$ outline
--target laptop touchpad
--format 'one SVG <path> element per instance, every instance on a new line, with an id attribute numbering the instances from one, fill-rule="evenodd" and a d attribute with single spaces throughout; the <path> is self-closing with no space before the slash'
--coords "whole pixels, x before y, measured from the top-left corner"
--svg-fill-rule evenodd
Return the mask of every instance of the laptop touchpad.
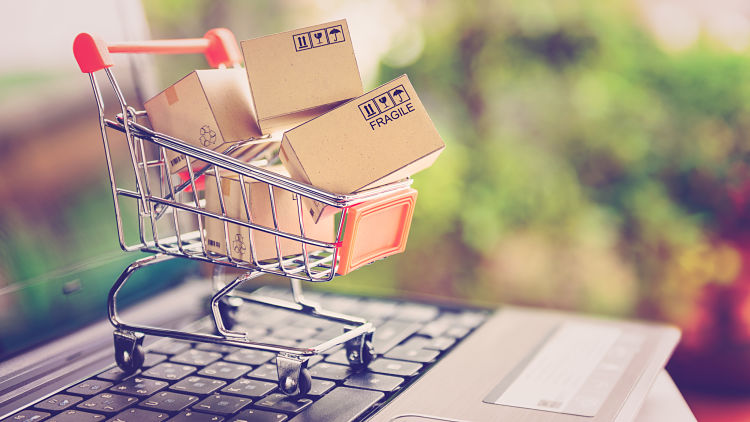
<path id="1" fill-rule="evenodd" d="M 583 322 L 565 322 L 553 329 L 532 353 L 503 378 L 484 399 L 485 403 L 585 416 L 595 416 L 646 339 L 643 335 L 619 328 Z"/>

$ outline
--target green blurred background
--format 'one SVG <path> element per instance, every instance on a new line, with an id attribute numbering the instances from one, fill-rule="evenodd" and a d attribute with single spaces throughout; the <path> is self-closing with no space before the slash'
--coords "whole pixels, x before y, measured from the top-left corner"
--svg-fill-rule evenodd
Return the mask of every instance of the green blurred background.
<path id="1" fill-rule="evenodd" d="M 435 165 L 414 177 L 419 199 L 406 252 L 331 282 L 326 288 L 366 294 L 398 295 L 484 304 L 513 303 L 671 322 L 683 328 L 684 339 L 670 367 L 680 386 L 736 394 L 750 391 L 750 169 L 750 7 L 740 2 L 691 0 L 447 1 L 285 1 L 271 2 L 167 0 L 143 3 L 152 38 L 198 37 L 211 27 L 229 27 L 240 40 L 347 17 L 366 90 L 407 72 L 448 146 Z M 83 179 L 90 193 L 41 201 L 19 198 L 19 189 L 0 185 L 3 212 L 0 216 L 0 288 L 14 280 L 29 280 L 85 257 L 118 251 L 104 172 L 92 172 Z M 157 88 L 162 89 L 194 69 L 206 66 L 199 57 L 157 57 Z M 37 74 L 6 72 L 0 80 L 5 93 Z M 63 208 L 52 223 L 43 215 L 28 215 L 29 203 L 48 210 L 50 203 Z M 12 137 L 2 141 L 7 163 L 19 161 Z M 93 243 L 89 233 L 107 234 Z"/>

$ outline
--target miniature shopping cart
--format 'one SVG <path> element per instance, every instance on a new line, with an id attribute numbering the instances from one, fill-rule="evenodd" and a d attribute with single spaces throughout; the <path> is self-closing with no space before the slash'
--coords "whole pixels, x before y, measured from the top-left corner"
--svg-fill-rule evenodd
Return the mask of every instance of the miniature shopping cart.
<path id="1" fill-rule="evenodd" d="M 363 319 L 327 311 L 304 299 L 300 280 L 326 281 L 386 256 L 403 251 L 416 198 L 409 179 L 351 195 L 337 195 L 271 172 L 259 165 L 249 165 L 254 157 L 243 157 L 242 161 L 231 157 L 232 149 L 247 144 L 273 142 L 272 138 L 250 139 L 221 152 L 204 149 L 152 130 L 145 124 L 146 112 L 129 107 L 111 69 L 110 53 L 203 53 L 212 67 L 239 66 L 240 55 L 234 35 L 226 29 L 213 29 L 200 39 L 148 41 L 132 43 L 107 44 L 88 33 L 79 34 L 74 41 L 74 54 L 82 71 L 89 75 L 98 109 L 99 121 L 112 192 L 119 241 L 123 251 L 143 251 L 151 254 L 127 267 L 115 282 L 108 295 L 109 318 L 114 327 L 115 358 L 119 367 L 128 374 L 138 370 L 144 362 L 143 339 L 146 334 L 194 342 L 203 342 L 275 352 L 280 390 L 289 395 L 307 394 L 312 384 L 306 360 L 343 343 L 349 364 L 355 370 L 366 367 L 373 357 L 373 325 Z M 177 257 L 217 264 L 217 268 L 234 267 L 247 272 L 228 283 L 216 283 L 210 302 L 215 331 L 211 334 L 129 324 L 118 318 L 117 294 L 135 270 Z M 225 307 L 238 301 L 249 301 L 311 315 L 345 325 L 340 335 L 313 347 L 292 347 L 255 341 L 243 332 L 234 330 Z M 204 225 L 211 219 L 221 222 L 227 234 L 229 225 L 241 226 L 252 232 L 274 237 L 276 257 L 261 261 L 253 257 L 244 261 L 233 257 L 229 235 L 225 238 L 223 254 L 207 250 Z M 305 236 L 304 203 L 317 201 L 340 213 L 333 242 Z M 207 175 L 231 175 L 240 182 L 245 214 L 238 218 L 229 214 L 221 194 L 218 205 L 208 206 L 201 184 L 216 182 L 218 191 L 221 178 Z M 242 283 L 264 273 L 289 277 L 294 302 L 248 295 L 234 289 Z M 247 180 L 267 187 L 273 223 L 264 225 L 253 220 L 246 186 Z M 293 231 L 278 225 L 276 199 L 280 192 L 291 193 L 296 207 L 298 223 Z M 98 71 L 103 71 L 112 87 L 118 114 L 105 118 L 105 102 L 97 80 Z M 182 173 L 173 174 L 167 154 L 181 154 L 188 166 Z M 299 246 L 299 253 L 289 256 L 282 253 L 281 243 L 290 241 Z M 252 251 L 255 246 L 251 235 L 247 246 Z"/>

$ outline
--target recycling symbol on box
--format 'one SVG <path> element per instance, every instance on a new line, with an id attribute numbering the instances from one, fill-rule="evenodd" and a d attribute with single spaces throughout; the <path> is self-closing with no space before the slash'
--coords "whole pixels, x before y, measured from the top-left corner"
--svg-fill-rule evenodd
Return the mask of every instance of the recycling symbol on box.
<path id="1" fill-rule="evenodd" d="M 241 235 L 240 234 L 236 234 L 232 244 L 233 246 L 233 250 L 238 254 L 242 255 L 245 253 L 246 249 L 244 242 Z"/>
<path id="2" fill-rule="evenodd" d="M 209 125 L 205 125 L 200 128 L 200 135 L 199 140 L 201 144 L 205 147 L 215 144 L 216 140 L 216 132 L 211 129 Z"/>

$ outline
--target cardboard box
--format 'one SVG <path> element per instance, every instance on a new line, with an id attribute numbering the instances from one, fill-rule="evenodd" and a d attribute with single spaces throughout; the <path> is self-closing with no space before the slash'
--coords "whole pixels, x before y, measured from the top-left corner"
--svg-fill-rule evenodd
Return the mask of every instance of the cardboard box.
<path id="1" fill-rule="evenodd" d="M 363 94 L 363 89 L 346 20 L 332 22 L 254 39 L 241 42 L 247 74 L 258 120 L 258 124 L 264 134 L 288 129 L 323 113 L 343 102 Z"/>
<path id="2" fill-rule="evenodd" d="M 282 162 L 293 178 L 337 194 L 347 194 L 400 180 L 432 165 L 446 146 L 405 74 L 356 99 L 340 106 L 329 112 L 284 133 L 279 154 Z M 321 215 L 324 204 L 308 200 L 311 214 L 317 218 Z"/>
<path id="3" fill-rule="evenodd" d="M 196 70 L 146 102 L 145 107 L 154 130 L 175 137 L 195 146 L 202 147 L 221 152 L 236 142 L 262 136 L 256 122 L 245 72 L 241 69 L 211 69 L 207 70 Z M 184 155 L 167 150 L 167 156 L 173 174 L 187 168 Z M 194 160 L 192 166 L 203 166 L 202 162 Z"/>
<path id="4" fill-rule="evenodd" d="M 256 259 L 260 261 L 277 258 L 275 236 L 261 231 L 230 223 L 226 233 L 223 221 L 209 217 L 204 217 L 205 234 L 205 250 L 226 256 L 226 239 L 229 239 L 232 258 L 246 262 L 252 262 L 250 243 L 251 236 L 254 247 Z M 266 183 L 245 178 L 246 192 L 250 206 L 250 213 L 253 223 L 272 229 L 274 225 L 269 191 Z M 297 202 L 294 194 L 288 191 L 274 187 L 273 192 L 279 229 L 284 232 L 300 236 Z M 221 176 L 220 181 L 221 191 L 227 216 L 242 221 L 248 221 L 239 178 L 233 173 L 233 177 Z M 322 219 L 316 224 L 311 216 L 304 213 L 303 221 L 305 237 L 333 243 L 335 237 L 333 217 Z M 207 173 L 205 189 L 206 211 L 221 214 L 221 206 L 215 175 Z M 302 243 L 280 237 L 279 242 L 282 256 L 303 254 Z M 286 175 L 282 166 L 274 166 L 270 170 Z M 308 253 L 322 249 L 308 244 L 307 249 Z"/>

